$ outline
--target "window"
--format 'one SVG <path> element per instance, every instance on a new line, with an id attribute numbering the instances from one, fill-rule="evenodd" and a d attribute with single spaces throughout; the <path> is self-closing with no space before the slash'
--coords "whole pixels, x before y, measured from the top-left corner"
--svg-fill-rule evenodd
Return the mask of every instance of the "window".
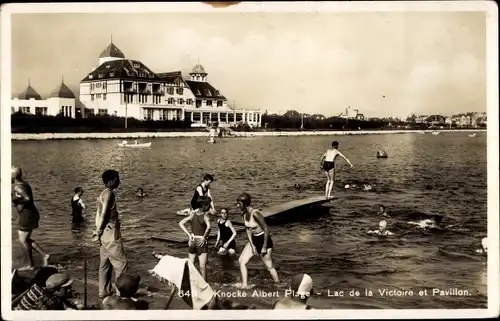
<path id="1" fill-rule="evenodd" d="M 94 96 L 96 95 L 92 94 L 91 95 L 91 101 L 94 101 Z"/>
<path id="2" fill-rule="evenodd" d="M 177 88 L 176 91 L 177 94 L 179 95 L 183 95 L 183 88 Z"/>
<path id="3" fill-rule="evenodd" d="M 167 104 L 168 103 L 170 105 L 176 104 L 175 103 L 175 102 L 174 98 L 168 98 Z"/>
<path id="4" fill-rule="evenodd" d="M 98 74 L 98 78 L 102 78 L 103 76 L 103 74 Z"/>
<path id="5" fill-rule="evenodd" d="M 184 99 L 183 98 L 179 98 L 178 100 L 178 104 L 181 105 L 185 104 L 184 103 Z"/>
<path id="6" fill-rule="evenodd" d="M 140 64 L 138 63 L 133 63 L 133 67 L 136 68 L 140 68 Z"/>
<path id="7" fill-rule="evenodd" d="M 205 96 L 211 96 L 211 93 L 209 89 L 204 89 L 204 92 Z"/>
<path id="8" fill-rule="evenodd" d="M 161 102 L 161 96 L 155 95 L 153 97 L 153 103 L 156 104 L 160 104 Z"/>
<path id="9" fill-rule="evenodd" d="M 197 108 L 201 107 L 202 103 L 201 100 L 196 100 L 196 106 Z"/>
<path id="10" fill-rule="evenodd" d="M 110 72 L 109 76 L 112 77 L 114 77 L 115 73 L 114 75 L 114 72 Z"/>
<path id="11" fill-rule="evenodd" d="M 92 82 L 90 85 L 90 90 L 94 90 L 94 85 Z"/>
<path id="12" fill-rule="evenodd" d="M 207 106 L 212 106 L 212 101 L 211 100 L 207 100 L 206 103 Z"/>
<path id="13" fill-rule="evenodd" d="M 26 113 L 29 114 L 30 112 L 30 107 L 19 107 L 19 111 L 22 113 Z"/>
<path id="14" fill-rule="evenodd" d="M 153 117 L 153 110 L 148 108 L 144 108 L 143 110 L 143 114 L 144 120 L 151 120 Z"/>
<path id="15" fill-rule="evenodd" d="M 38 115 L 47 115 L 47 112 L 48 108 L 46 107 L 35 107 L 35 114 Z"/>
<path id="16" fill-rule="evenodd" d="M 102 83 L 103 87 L 102 85 L 103 89 L 107 89 L 107 83 L 103 83 L 103 85 Z"/>
<path id="17" fill-rule="evenodd" d="M 108 113 L 107 114 L 107 109 L 98 109 L 98 115 L 103 116 L 107 115 Z"/>
<path id="18" fill-rule="evenodd" d="M 93 79 L 93 75 L 89 75 L 89 79 Z"/>
<path id="19" fill-rule="evenodd" d="M 167 120 L 168 118 L 168 110 L 162 109 L 164 110 L 160 110 L 160 114 L 159 119 L 162 120 Z"/>
<path id="20" fill-rule="evenodd" d="M 190 98 L 186 100 L 186 104 L 188 105 L 192 105 L 193 104 L 193 100 Z"/>
<path id="21" fill-rule="evenodd" d="M 106 101 L 107 94 L 105 93 L 102 95 L 104 101 L 105 99 Z"/>
<path id="22" fill-rule="evenodd" d="M 223 105 L 223 101 L 219 101 L 221 100 L 217 101 L 217 107 L 222 107 Z"/>
<path id="23" fill-rule="evenodd" d="M 101 99 L 101 94 L 96 94 L 96 99 Z"/>
<path id="24" fill-rule="evenodd" d="M 86 116 L 87 115 L 92 116 L 96 113 L 94 113 L 94 109 L 85 109 Z"/>
<path id="25" fill-rule="evenodd" d="M 174 93 L 174 88 L 170 87 L 167 88 L 167 92 L 169 95 L 173 95 Z"/>

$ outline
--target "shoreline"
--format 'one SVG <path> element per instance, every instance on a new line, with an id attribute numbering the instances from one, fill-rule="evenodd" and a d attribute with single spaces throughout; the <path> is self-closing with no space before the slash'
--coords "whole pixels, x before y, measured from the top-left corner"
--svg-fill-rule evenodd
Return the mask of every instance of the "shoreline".
<path id="1" fill-rule="evenodd" d="M 83 139 L 122 139 L 145 138 L 175 138 L 198 137 L 208 137 L 208 132 L 137 132 L 133 133 L 43 133 L 39 134 L 23 133 L 11 133 L 11 140 L 16 141 L 47 140 L 60 140 Z M 368 131 L 360 130 L 358 131 L 267 131 L 245 132 L 234 132 L 235 137 L 223 137 L 226 138 L 249 137 L 267 137 L 298 136 L 325 136 L 348 135 L 362 135 L 385 134 L 419 134 L 423 132 L 426 134 L 431 134 L 434 130 L 376 130 Z M 453 132 L 487 132 L 487 129 L 444 129 L 439 131 L 442 133 Z"/>

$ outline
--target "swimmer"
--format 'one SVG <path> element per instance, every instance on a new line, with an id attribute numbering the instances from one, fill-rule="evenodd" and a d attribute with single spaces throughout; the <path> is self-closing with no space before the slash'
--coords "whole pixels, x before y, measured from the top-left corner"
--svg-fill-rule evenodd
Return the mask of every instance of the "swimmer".
<path id="1" fill-rule="evenodd" d="M 18 270 L 34 270 L 34 264 L 32 250 L 33 249 L 43 257 L 43 266 L 47 266 L 50 255 L 44 251 L 36 241 L 31 238 L 33 231 L 39 227 L 39 223 L 40 215 L 34 203 L 32 188 L 27 182 L 22 179 L 22 169 L 14 166 L 11 169 L 12 195 L 12 201 L 18 212 L 18 235 L 20 244 L 24 254 L 25 265 Z"/>
<path id="2" fill-rule="evenodd" d="M 369 184 L 363 184 L 363 190 L 366 191 L 370 191 L 372 190 L 372 186 Z"/>
<path id="3" fill-rule="evenodd" d="M 229 214 L 227 208 L 222 208 L 220 214 L 220 218 L 218 221 L 218 229 L 217 240 L 215 246 L 216 248 L 220 246 L 218 253 L 222 255 L 229 253 L 230 255 L 234 255 L 236 246 L 235 239 L 237 233 L 229 218 Z"/>
<path id="4" fill-rule="evenodd" d="M 202 196 L 198 198 L 195 208 L 190 214 L 190 215 L 179 222 L 179 225 L 189 238 L 188 247 L 188 258 L 190 262 L 194 264 L 197 256 L 198 256 L 200 267 L 200 272 L 204 280 L 206 281 L 206 274 L 207 254 L 208 250 L 207 241 L 210 233 L 211 227 L 209 216 L 207 215 L 210 209 L 211 199 L 207 196 Z M 190 234 L 185 225 L 187 222 L 191 222 L 191 232 Z"/>
<path id="5" fill-rule="evenodd" d="M 307 274 L 299 274 L 292 277 L 290 287 L 288 290 L 285 290 L 285 298 L 282 299 L 275 302 L 272 309 L 313 309 L 311 306 L 307 305 L 307 300 L 314 294 L 313 287 L 313 281 L 311 277 Z"/>
<path id="6" fill-rule="evenodd" d="M 215 214 L 216 213 L 215 208 L 211 194 L 210 188 L 210 184 L 214 181 L 214 177 L 210 174 L 206 174 L 203 179 L 203 180 L 196 188 L 193 196 L 191 202 L 191 207 L 194 211 L 195 210 L 198 203 L 197 201 L 199 197 L 206 196 L 210 198 L 211 214 Z"/>
<path id="7" fill-rule="evenodd" d="M 136 140 L 134 140 L 134 144 L 137 145 L 138 143 L 138 141 Z"/>
<path id="8" fill-rule="evenodd" d="M 146 197 L 147 195 L 147 193 L 144 193 L 143 188 L 138 188 L 138 190 L 136 192 L 135 196 L 138 197 Z"/>
<path id="9" fill-rule="evenodd" d="M 383 220 L 379 222 L 379 228 L 376 230 L 370 230 L 366 233 L 369 234 L 371 234 L 383 236 L 391 236 L 395 234 L 388 230 L 387 229 L 387 222 L 384 220 Z"/>
<path id="10" fill-rule="evenodd" d="M 86 206 L 83 202 L 82 198 L 81 198 L 84 192 L 82 188 L 77 186 L 74 190 L 74 195 L 72 199 L 71 198 L 72 216 L 72 224 L 76 224 L 80 223 L 84 221 L 83 215 L 83 211 L 86 207 Z"/>
<path id="11" fill-rule="evenodd" d="M 435 215 L 430 218 L 424 219 L 417 222 L 408 222 L 408 224 L 416 225 L 421 228 L 426 229 L 426 228 L 433 229 L 441 229 L 440 225 L 442 221 L 442 216 L 438 215 Z"/>
<path id="12" fill-rule="evenodd" d="M 388 212 L 387 214 L 386 207 L 384 205 L 380 205 L 377 214 L 381 216 L 388 217 L 389 217 Z"/>
<path id="13" fill-rule="evenodd" d="M 338 150 L 339 144 L 337 141 L 332 141 L 332 148 L 327 150 L 323 155 L 321 159 L 321 166 L 325 173 L 327 177 L 327 181 L 325 189 L 325 198 L 332 198 L 331 194 L 335 183 L 335 161 L 338 156 L 342 157 L 353 169 L 352 163 Z"/>
<path id="14" fill-rule="evenodd" d="M 248 242 L 245 246 L 239 258 L 240 269 L 242 281 L 241 288 L 248 288 L 248 275 L 247 264 L 252 257 L 258 255 L 270 273 L 275 283 L 279 283 L 279 279 L 278 274 L 273 265 L 272 256 L 273 242 L 267 225 L 262 214 L 259 210 L 250 207 L 251 201 L 251 196 L 247 193 L 242 193 L 237 199 L 237 205 L 242 211 L 248 239 Z"/>

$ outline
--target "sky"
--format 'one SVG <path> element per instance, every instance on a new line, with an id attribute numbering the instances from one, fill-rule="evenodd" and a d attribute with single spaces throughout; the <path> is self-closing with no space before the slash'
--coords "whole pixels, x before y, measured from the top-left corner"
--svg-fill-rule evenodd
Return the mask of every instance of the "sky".
<path id="1" fill-rule="evenodd" d="M 208 73 L 208 81 L 239 108 L 252 108 L 282 113 L 291 110 L 312 114 L 318 113 L 328 116 L 339 115 L 349 106 L 368 117 L 406 117 L 412 113 L 449 115 L 473 111 L 486 112 L 486 14 L 479 12 L 314 12 L 310 13 L 148 13 L 12 14 L 12 91 L 15 96 L 27 88 L 28 78 L 35 89 L 45 98 L 60 84 L 62 78 L 78 97 L 79 82 L 97 65 L 100 53 L 108 46 L 112 33 L 113 43 L 130 59 L 139 60 L 155 72 L 161 72 L 181 70 L 186 78 L 198 59 Z"/>

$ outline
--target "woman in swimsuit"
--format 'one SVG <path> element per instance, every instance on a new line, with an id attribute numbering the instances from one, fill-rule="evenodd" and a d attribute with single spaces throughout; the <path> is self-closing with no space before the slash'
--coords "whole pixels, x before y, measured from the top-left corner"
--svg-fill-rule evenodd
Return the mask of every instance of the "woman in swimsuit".
<path id="1" fill-rule="evenodd" d="M 198 203 L 198 199 L 201 197 L 205 196 L 209 197 L 211 201 L 210 205 L 212 214 L 215 214 L 215 209 L 213 201 L 210 190 L 210 184 L 214 181 L 214 177 L 210 174 L 206 174 L 203 179 L 203 180 L 196 188 L 193 196 L 191 202 L 191 209 L 195 210 Z"/>
<path id="2" fill-rule="evenodd" d="M 248 238 L 248 242 L 244 248 L 239 258 L 242 281 L 241 288 L 248 288 L 248 273 L 246 265 L 253 256 L 259 255 L 262 261 L 270 273 L 275 283 L 279 283 L 279 278 L 276 270 L 273 265 L 272 256 L 273 242 L 270 235 L 268 227 L 260 211 L 251 207 L 251 196 L 246 193 L 242 193 L 237 199 L 237 203 L 244 216 L 244 221 Z"/>
<path id="3" fill-rule="evenodd" d="M 338 156 L 342 157 L 353 169 L 353 166 L 349 160 L 338 150 L 339 145 L 338 141 L 332 141 L 332 148 L 327 150 L 323 155 L 321 159 L 321 166 L 325 173 L 327 177 L 327 181 L 325 189 L 325 198 L 331 198 L 331 195 L 335 181 L 335 161 Z"/>
<path id="4" fill-rule="evenodd" d="M 228 252 L 231 256 L 235 254 L 236 243 L 235 242 L 235 238 L 237 234 L 235 229 L 228 217 L 228 211 L 226 208 L 222 208 L 220 213 L 221 217 L 218 221 L 218 229 L 217 240 L 215 245 L 216 249 L 220 244 L 219 254 L 224 255 Z"/>
<path id="5" fill-rule="evenodd" d="M 11 173 L 12 191 L 12 200 L 18 212 L 18 234 L 20 243 L 27 261 L 23 267 L 18 269 L 19 271 L 26 270 L 30 270 L 34 269 L 34 265 L 32 249 L 35 249 L 43 258 L 43 266 L 47 266 L 50 255 L 43 250 L 37 242 L 31 238 L 33 231 L 39 227 L 40 215 L 34 203 L 33 193 L 30 185 L 22 179 L 22 168 L 12 167 Z"/>

